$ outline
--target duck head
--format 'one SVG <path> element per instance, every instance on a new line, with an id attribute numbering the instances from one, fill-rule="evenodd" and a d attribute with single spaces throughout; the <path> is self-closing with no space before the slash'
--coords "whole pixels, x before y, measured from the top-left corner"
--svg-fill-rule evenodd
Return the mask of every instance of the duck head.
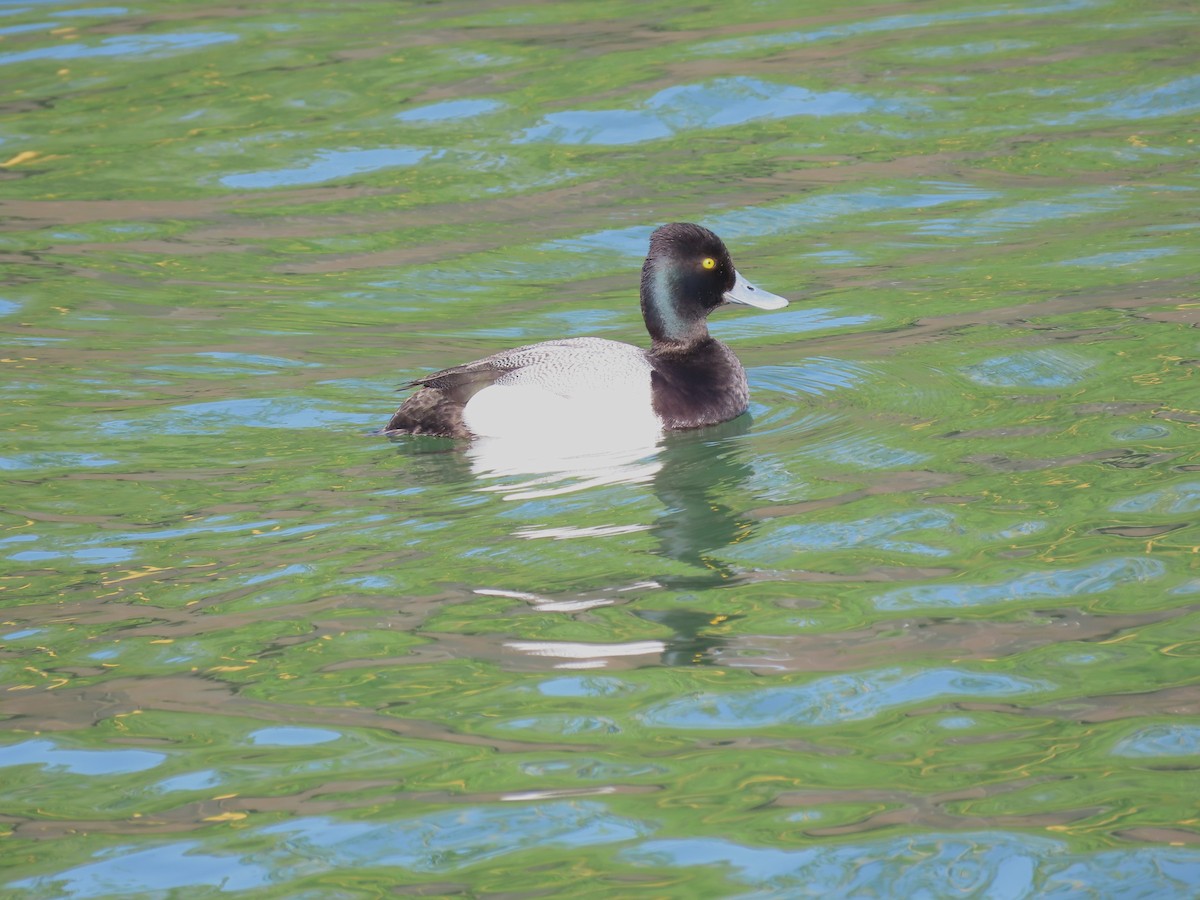
<path id="1" fill-rule="evenodd" d="M 726 246 L 716 234 L 701 226 L 689 223 L 671 223 L 655 230 L 651 235 L 649 252 L 642 270 L 640 295 L 643 317 L 654 344 L 691 344 L 708 339 L 707 317 L 714 309 L 725 304 L 740 304 L 767 310 L 779 309 L 787 305 L 787 300 L 753 285 L 736 270 Z"/>

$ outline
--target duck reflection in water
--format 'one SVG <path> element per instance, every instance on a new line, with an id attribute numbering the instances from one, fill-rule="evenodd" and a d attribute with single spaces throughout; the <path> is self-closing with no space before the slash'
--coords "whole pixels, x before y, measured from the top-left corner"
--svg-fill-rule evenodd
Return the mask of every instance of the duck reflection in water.
<path id="1" fill-rule="evenodd" d="M 739 452 L 745 443 L 737 439 L 751 429 L 749 414 L 697 434 L 669 436 L 662 466 L 653 479 L 653 489 L 664 509 L 652 527 L 660 556 L 687 564 L 694 572 L 686 575 L 661 575 L 654 580 L 666 590 L 708 598 L 712 589 L 733 587 L 745 579 L 717 555 L 722 549 L 747 539 L 753 530 L 753 522 L 723 502 L 724 497 L 744 494 L 744 486 L 753 476 L 753 469 L 741 460 Z M 712 665 L 717 652 L 729 642 L 714 630 L 737 618 L 716 610 L 678 609 L 634 610 L 636 616 L 672 630 L 673 637 L 665 641 L 660 661 L 664 665 Z"/>
<path id="2" fill-rule="evenodd" d="M 644 557 L 647 565 L 636 581 L 590 589 L 532 594 L 512 585 L 481 585 L 474 593 L 522 600 L 538 611 L 577 614 L 602 606 L 633 605 L 634 615 L 674 632 L 671 637 L 617 645 L 513 641 L 508 649 L 554 660 L 556 666 L 566 668 L 631 667 L 657 663 L 667 665 L 710 665 L 727 640 L 718 633 L 734 618 L 721 611 L 678 605 L 668 609 L 636 609 L 638 598 L 667 591 L 682 599 L 710 597 L 712 589 L 736 587 L 749 577 L 720 559 L 720 550 L 749 538 L 754 522 L 731 507 L 725 498 L 745 495 L 745 486 L 755 472 L 743 459 L 752 419 L 747 415 L 708 429 L 668 435 L 654 448 L 631 453 L 629 460 L 610 455 L 600 457 L 597 466 L 589 471 L 581 458 L 532 479 L 527 472 L 515 480 L 482 465 L 474 447 L 426 438 L 398 442 L 397 450 L 418 468 L 410 470 L 415 480 L 457 486 L 473 481 L 478 491 L 502 494 L 506 501 L 535 502 L 619 484 L 647 483 L 662 507 L 655 520 L 595 529 L 520 525 L 513 533 L 525 538 L 603 540 L 610 535 L 640 531 L 654 535 L 656 548 Z M 655 559 L 684 564 L 685 572 L 677 565 L 652 566 Z"/>

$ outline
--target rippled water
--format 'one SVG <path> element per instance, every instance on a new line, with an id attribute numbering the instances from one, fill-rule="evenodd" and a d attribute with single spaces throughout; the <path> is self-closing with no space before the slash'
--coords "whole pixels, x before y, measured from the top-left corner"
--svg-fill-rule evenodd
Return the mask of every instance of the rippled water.
<path id="1" fill-rule="evenodd" d="M 0 327 L 4 332 L 0 528 L 0 894 L 25 897 L 724 896 L 1166 897 L 1200 892 L 1195 770 L 1200 756 L 1200 297 L 1196 284 L 1200 19 L 1193 4 L 1090 1 L 673 6 L 663 2 L 97 6 L 0 0 Z M 649 231 L 669 220 L 701 221 L 725 237 L 742 272 L 795 302 L 776 313 L 721 311 L 712 324 L 748 365 L 752 416 L 646 447 L 585 455 L 377 436 L 408 378 L 519 343 L 581 334 L 644 342 L 635 289 Z"/>

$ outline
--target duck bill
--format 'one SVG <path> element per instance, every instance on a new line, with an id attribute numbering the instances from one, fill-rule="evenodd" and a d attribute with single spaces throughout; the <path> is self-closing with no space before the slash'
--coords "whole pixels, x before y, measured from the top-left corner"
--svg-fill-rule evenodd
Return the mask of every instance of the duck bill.
<path id="1" fill-rule="evenodd" d="M 788 305 L 788 300 L 782 297 L 756 287 L 745 279 L 740 273 L 734 270 L 735 282 L 734 286 L 722 295 L 725 302 L 750 306 L 766 310 L 780 309 Z"/>

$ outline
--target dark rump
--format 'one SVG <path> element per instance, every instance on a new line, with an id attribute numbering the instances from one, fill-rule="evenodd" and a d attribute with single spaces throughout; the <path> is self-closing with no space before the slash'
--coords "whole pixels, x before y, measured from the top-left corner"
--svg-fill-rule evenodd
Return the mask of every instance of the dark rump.
<path id="1" fill-rule="evenodd" d="M 384 431 L 464 438 L 472 437 L 463 420 L 463 411 L 468 401 L 479 391 L 493 383 L 509 370 L 496 362 L 498 355 L 438 371 L 409 383 L 409 387 L 419 388 L 414 394 L 407 398 L 390 420 Z"/>
<path id="2" fill-rule="evenodd" d="M 405 401 L 395 413 L 385 428 L 384 432 L 399 432 L 420 435 L 435 435 L 458 438 L 468 438 L 472 436 L 463 422 L 463 404 L 449 397 L 440 390 L 433 387 L 423 387 Z"/>

